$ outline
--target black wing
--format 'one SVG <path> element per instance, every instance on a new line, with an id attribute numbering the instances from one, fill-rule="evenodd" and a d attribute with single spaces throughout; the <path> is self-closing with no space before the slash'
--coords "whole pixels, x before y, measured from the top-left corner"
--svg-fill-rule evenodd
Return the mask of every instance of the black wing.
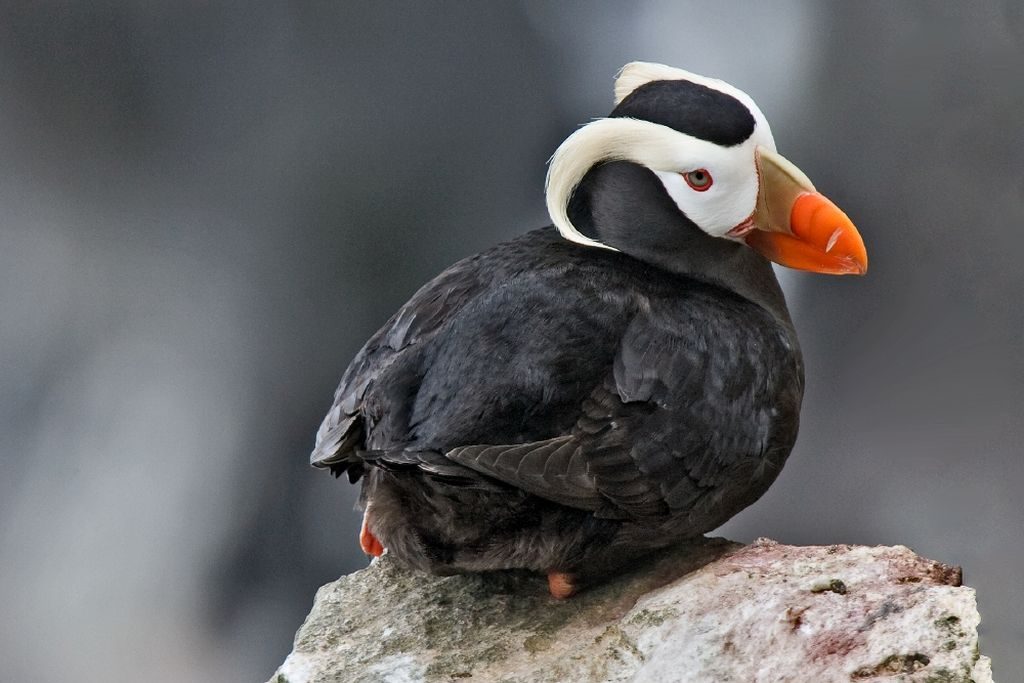
<path id="1" fill-rule="evenodd" d="M 317 433 L 315 446 L 310 458 L 311 465 L 329 468 L 337 476 L 347 471 L 350 481 L 356 482 L 362 474 L 364 458 L 357 453 L 363 448 L 364 437 L 363 400 L 368 388 L 382 375 L 389 374 L 394 377 L 408 376 L 411 381 L 418 372 L 416 357 L 420 346 L 434 337 L 455 314 L 478 294 L 484 286 L 479 275 L 479 257 L 471 257 L 452 266 L 422 288 L 367 342 L 347 369 L 334 396 L 334 402 Z M 403 382 L 392 382 L 388 391 L 401 394 Z"/>
<path id="2" fill-rule="evenodd" d="M 611 365 L 616 346 L 638 303 L 620 279 L 648 277 L 646 267 L 611 252 L 595 254 L 564 241 L 552 227 L 525 235 L 456 264 L 423 287 L 366 344 L 343 375 L 332 406 L 317 435 L 311 463 L 358 481 L 365 463 L 406 468 L 410 465 L 402 451 L 417 452 L 422 465 L 431 458 L 432 466 L 418 468 L 433 477 L 446 468 L 462 468 L 442 455 L 455 446 L 484 442 L 522 443 L 568 434 L 577 415 L 579 403 Z M 482 479 L 471 470 L 464 475 Z"/>
<path id="3" fill-rule="evenodd" d="M 687 298 L 685 305 L 656 306 L 636 316 L 623 337 L 612 369 L 585 402 L 571 435 L 529 444 L 464 446 L 447 453 L 451 459 L 488 476 L 560 504 L 590 510 L 601 516 L 652 519 L 683 513 L 713 515 L 718 508 L 731 508 L 730 514 L 753 501 L 774 478 L 795 441 L 803 381 L 801 357 L 786 332 L 765 310 L 735 297 L 701 293 Z"/>

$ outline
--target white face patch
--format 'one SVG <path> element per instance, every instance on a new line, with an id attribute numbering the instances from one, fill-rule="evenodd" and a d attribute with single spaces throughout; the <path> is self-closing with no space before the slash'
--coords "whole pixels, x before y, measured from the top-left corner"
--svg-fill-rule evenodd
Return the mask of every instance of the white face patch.
<path id="1" fill-rule="evenodd" d="M 758 190 L 758 176 L 755 161 L 755 150 L 759 146 L 775 151 L 774 140 L 763 114 L 748 95 L 728 84 L 663 65 L 635 62 L 624 67 L 616 81 L 616 102 L 620 101 L 637 87 L 656 80 L 688 80 L 734 97 L 749 109 L 755 120 L 754 132 L 739 145 L 724 146 L 684 134 L 666 126 L 631 118 L 599 119 L 580 128 L 566 139 L 550 159 L 546 187 L 547 206 L 555 226 L 566 239 L 580 244 L 613 249 L 580 233 L 568 218 L 567 209 L 573 191 L 592 167 L 603 162 L 624 160 L 642 165 L 655 173 L 680 211 L 707 234 L 721 238 L 754 212 Z M 688 185 L 682 174 L 703 169 L 711 175 L 712 184 L 706 191 L 697 191 Z"/>
<path id="2" fill-rule="evenodd" d="M 685 140 L 693 159 L 687 167 L 677 171 L 653 170 L 680 211 L 705 232 L 716 237 L 722 237 L 752 214 L 755 208 L 758 191 L 758 176 L 755 163 L 755 145 L 750 141 L 734 147 L 724 147 L 676 133 Z M 697 191 L 684 180 L 683 173 L 699 169 L 706 170 L 713 182 L 706 191 Z"/>

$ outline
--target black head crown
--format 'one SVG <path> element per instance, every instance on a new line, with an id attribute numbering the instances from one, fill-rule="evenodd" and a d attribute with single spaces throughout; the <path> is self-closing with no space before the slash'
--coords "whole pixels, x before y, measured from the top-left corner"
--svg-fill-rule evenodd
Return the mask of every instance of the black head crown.
<path id="1" fill-rule="evenodd" d="M 756 120 L 748 107 L 733 96 L 689 80 L 657 80 L 639 86 L 617 104 L 608 118 L 634 118 L 669 127 L 681 133 L 722 146 L 733 146 L 743 143 L 754 133 Z"/>

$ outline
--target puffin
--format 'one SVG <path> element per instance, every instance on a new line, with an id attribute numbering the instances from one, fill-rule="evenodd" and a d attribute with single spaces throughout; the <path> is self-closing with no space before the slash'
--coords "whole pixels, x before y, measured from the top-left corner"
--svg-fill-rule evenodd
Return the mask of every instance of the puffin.
<path id="1" fill-rule="evenodd" d="M 727 83 L 661 64 L 633 61 L 616 75 L 612 113 L 578 127 L 550 158 L 544 192 L 552 224 L 457 262 L 418 290 L 361 349 L 347 368 L 317 435 L 310 464 L 360 484 L 361 547 L 368 556 L 388 555 L 405 568 L 442 575 L 518 568 L 546 575 L 550 596 L 561 600 L 630 567 L 647 554 L 710 532 L 759 498 L 777 477 L 796 441 L 805 373 L 797 336 L 772 264 L 826 274 L 865 274 L 868 262 L 864 242 L 848 216 L 821 193 L 795 165 L 777 153 L 768 121 L 749 95 Z"/>

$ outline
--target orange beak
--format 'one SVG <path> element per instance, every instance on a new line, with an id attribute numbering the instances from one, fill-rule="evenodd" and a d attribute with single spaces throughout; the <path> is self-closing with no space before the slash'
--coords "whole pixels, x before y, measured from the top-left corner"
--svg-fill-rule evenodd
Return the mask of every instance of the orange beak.
<path id="1" fill-rule="evenodd" d="M 759 147 L 755 153 L 760 183 L 756 209 L 752 217 L 754 228 L 745 237 L 746 243 L 771 261 L 790 268 L 822 273 L 863 275 L 867 271 L 868 259 L 862 238 L 846 214 L 814 188 L 809 179 L 793 164 L 779 155 Z"/>

